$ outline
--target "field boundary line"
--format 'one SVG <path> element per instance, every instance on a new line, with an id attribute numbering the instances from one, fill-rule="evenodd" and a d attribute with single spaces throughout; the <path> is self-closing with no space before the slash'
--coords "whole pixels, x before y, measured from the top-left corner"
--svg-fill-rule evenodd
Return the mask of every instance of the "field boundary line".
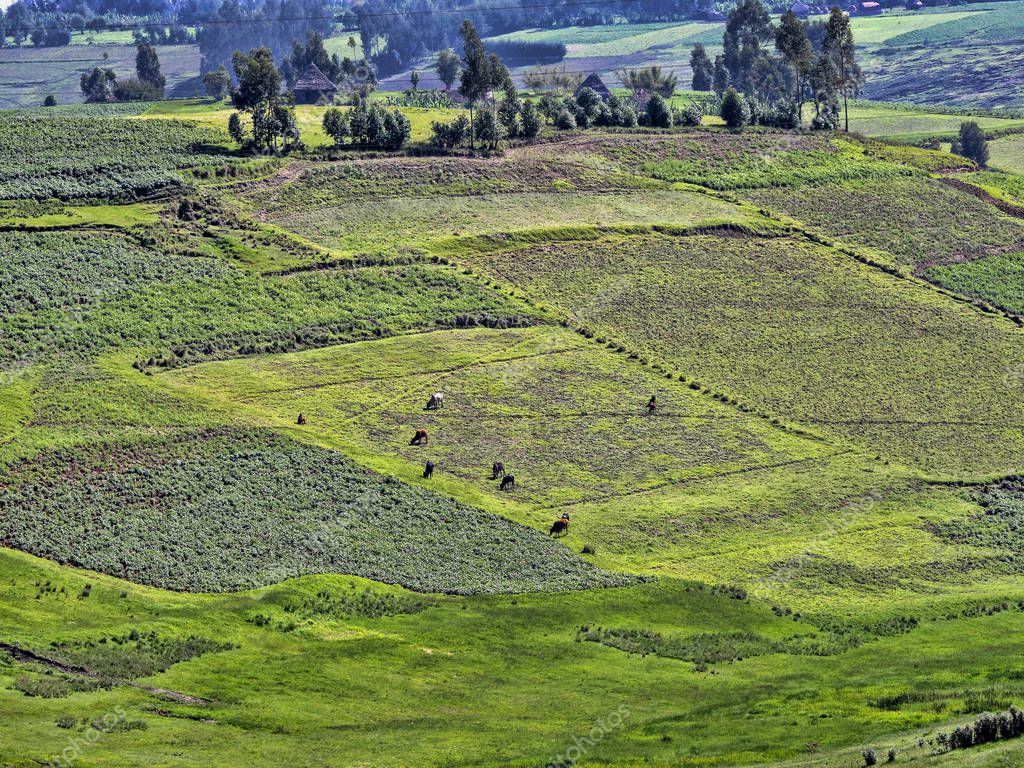
<path id="1" fill-rule="evenodd" d="M 656 485 L 623 493 L 611 494 L 569 502 L 535 507 L 536 510 L 549 510 L 626 498 L 662 490 L 671 487 L 681 487 L 705 481 L 754 472 L 771 470 L 803 464 L 816 463 L 854 452 L 854 448 L 848 448 L 830 453 L 768 464 L 760 464 L 733 470 L 712 473 L 705 475 L 666 482 Z"/>

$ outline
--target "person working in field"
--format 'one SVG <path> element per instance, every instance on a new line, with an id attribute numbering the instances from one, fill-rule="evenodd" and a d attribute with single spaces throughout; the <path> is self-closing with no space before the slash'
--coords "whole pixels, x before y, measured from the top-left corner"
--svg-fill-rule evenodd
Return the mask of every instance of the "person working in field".
<path id="1" fill-rule="evenodd" d="M 648 415 L 652 414 L 657 410 L 656 396 L 652 395 L 647 405 L 647 411 Z"/>

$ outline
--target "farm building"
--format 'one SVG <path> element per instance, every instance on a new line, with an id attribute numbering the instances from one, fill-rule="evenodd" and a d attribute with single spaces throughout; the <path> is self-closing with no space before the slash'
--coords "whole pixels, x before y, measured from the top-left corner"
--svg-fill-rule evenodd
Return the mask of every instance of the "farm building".
<path id="1" fill-rule="evenodd" d="M 882 13 L 883 9 L 880 3 L 869 0 L 867 2 L 863 2 L 860 7 L 860 11 L 861 15 L 869 16 L 872 15 L 879 15 Z"/>
<path id="2" fill-rule="evenodd" d="M 798 17 L 806 19 L 810 12 L 810 7 L 799 0 L 796 0 L 790 7 L 790 11 Z"/>
<path id="3" fill-rule="evenodd" d="M 610 91 L 599 76 L 595 73 L 591 73 L 581 84 L 576 90 L 574 95 L 578 96 L 582 89 L 589 88 L 595 91 L 603 100 L 607 100 L 612 95 Z"/>
<path id="4" fill-rule="evenodd" d="M 296 104 L 313 104 L 332 101 L 337 91 L 337 86 L 326 77 L 323 73 L 314 63 L 311 63 L 296 81 L 293 87 Z"/>

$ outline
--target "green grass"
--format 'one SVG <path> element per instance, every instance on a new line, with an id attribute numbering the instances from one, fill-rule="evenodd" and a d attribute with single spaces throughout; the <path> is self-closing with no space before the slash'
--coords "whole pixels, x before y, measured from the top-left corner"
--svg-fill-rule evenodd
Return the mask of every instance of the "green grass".
<path id="1" fill-rule="evenodd" d="M 1004 214 L 981 200 L 932 179 L 908 178 L 880 181 L 874 180 L 777 190 L 759 190 L 746 193 L 752 200 L 780 211 L 843 241 L 880 250 L 896 257 L 896 263 L 905 268 L 985 255 L 992 250 L 1024 241 L 1024 227 L 1019 220 Z"/>
<path id="2" fill-rule="evenodd" d="M 33 215 L 18 215 L 20 211 L 12 210 L 10 215 L 4 214 L 0 207 L 0 227 L 17 227 L 21 229 L 50 229 L 80 227 L 108 227 L 129 228 L 134 226 L 155 223 L 158 219 L 159 206 L 154 204 L 127 204 L 129 205 L 61 206 Z"/>
<path id="3" fill-rule="evenodd" d="M 216 641 L 237 646 L 179 663 L 143 683 L 212 699 L 209 705 L 184 705 L 128 687 L 76 694 L 68 699 L 29 698 L 0 686 L 8 726 L 0 735 L 0 754 L 6 759 L 47 759 L 87 726 L 64 732 L 54 724 L 62 714 L 89 721 L 120 707 L 126 720 L 143 720 L 148 727 L 104 736 L 88 747 L 91 766 L 123 765 L 127 755 L 144 756 L 149 763 L 169 760 L 187 744 L 187 762 L 222 764 L 257 756 L 262 763 L 306 763 L 342 754 L 346 761 L 370 766 L 439 764 L 454 759 L 507 764 L 511 753 L 519 765 L 538 765 L 562 755 L 600 720 L 603 731 L 580 764 L 732 765 L 765 760 L 855 765 L 861 749 L 898 747 L 902 761 L 925 760 L 916 739 L 966 719 L 990 701 L 1019 701 L 1022 693 L 1014 650 L 1024 633 L 1024 617 L 1013 611 L 962 622 L 929 622 L 908 635 L 880 639 L 836 657 L 771 655 L 714 665 L 713 673 L 694 671 L 690 662 L 650 655 L 643 657 L 575 639 L 580 627 L 635 627 L 680 638 L 747 631 L 773 641 L 814 633 L 813 625 L 774 615 L 766 606 L 672 581 L 621 589 L 550 596 L 440 598 L 419 613 L 377 617 L 302 616 L 285 609 L 322 593 L 340 597 L 367 589 L 364 581 L 339 577 L 309 577 L 253 592 L 221 596 L 172 594 L 56 566 L 21 555 L 3 553 L 0 566 L 5 625 L 18 628 L 6 638 L 45 652 L 51 640 L 95 639 L 99 633 L 157 632 L 160 637 L 210 636 L 210 619 L 216 620 Z M 2 682 L 24 673 L 22 664 L 0 666 Z M 891 709 L 871 704 L 883 698 L 909 701 Z M 374 593 L 402 596 L 401 589 L 373 586 Z M 45 581 L 58 589 L 35 599 Z M 551 707 L 551 691 L 558 691 L 560 708 Z M 78 599 L 86 582 L 92 585 L 89 597 Z M 908 639 L 915 644 L 913 657 L 903 651 Z M 64 617 L 58 630 L 51 619 L 58 611 Z"/>
<path id="4" fill-rule="evenodd" d="M 618 496 L 689 479 L 810 458 L 826 452 L 822 446 L 789 435 L 752 416 L 745 416 L 718 402 L 567 331 L 540 328 L 504 331 L 482 330 L 441 332 L 280 356 L 213 363 L 171 374 L 171 383 L 198 395 L 227 400 L 274 425 L 289 421 L 293 413 L 303 412 L 310 423 L 301 431 L 314 439 L 349 443 L 362 455 L 395 457 L 404 478 L 414 479 L 426 457 L 437 463 L 439 475 L 474 494 L 533 508 Z M 490 465 L 499 460 L 518 480 L 515 494 L 500 493 L 490 477 Z M 418 426 L 429 428 L 432 438 L 428 449 L 407 445 Z M 446 393 L 445 408 L 425 413 L 424 405 L 434 390 Z M 661 401 L 658 413 L 648 418 L 643 409 L 651 393 Z M 543 528 L 548 521 L 543 511 L 528 518 Z"/>
<path id="5" fill-rule="evenodd" d="M 843 255 L 799 240 L 694 236 L 614 238 L 604 242 L 520 249 L 511 254 L 490 254 L 473 259 L 473 267 L 536 298 L 555 304 L 575 322 L 638 353 L 657 358 L 688 377 L 788 421 L 815 425 L 865 448 L 931 472 L 971 476 L 1014 470 L 1021 458 L 1020 427 L 1013 427 L 1019 393 L 1006 384 L 1005 371 L 1017 364 L 1020 332 L 1007 321 L 983 316 L 909 280 L 892 277 Z"/>
<path id="6" fill-rule="evenodd" d="M 1024 251 L 995 255 L 964 263 L 939 266 L 929 269 L 926 273 L 928 279 L 954 291 L 983 299 L 1017 314 L 1024 314 Z"/>
<path id="7" fill-rule="evenodd" d="M 992 168 L 1014 174 L 1024 175 L 1024 136 L 1018 135 L 1011 135 L 989 142 L 990 157 L 989 164 Z"/>

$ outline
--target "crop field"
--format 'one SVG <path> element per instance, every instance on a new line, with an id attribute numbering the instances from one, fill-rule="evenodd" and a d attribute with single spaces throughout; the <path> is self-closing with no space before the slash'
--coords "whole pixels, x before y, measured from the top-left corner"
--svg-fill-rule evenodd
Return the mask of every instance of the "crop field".
<path id="1" fill-rule="evenodd" d="M 39 49 L 32 47 L 0 47 L 0 108 L 40 107 L 47 95 L 54 94 L 60 104 L 73 104 L 84 100 L 80 88 L 80 76 L 96 67 L 111 67 L 121 78 L 134 73 L 136 51 L 131 32 L 103 32 L 101 35 L 127 35 L 127 40 L 96 40 L 95 44 L 75 45 Z M 167 79 L 168 94 L 174 96 L 195 95 L 202 87 L 194 78 L 198 77 L 200 65 L 199 48 L 194 45 L 160 45 L 158 51 L 162 73 Z"/>
<path id="2" fill-rule="evenodd" d="M 157 365 L 178 365 L 186 361 L 264 349 L 295 349 L 336 340 L 376 337 L 413 330 L 469 324 L 528 324 L 533 311 L 437 264 L 316 271 L 261 277 L 230 267 L 218 260 L 195 257 L 171 259 L 112 236 L 90 237 L 88 249 L 78 250 L 79 236 L 68 234 L 28 235 L 4 234 L 9 247 L 3 256 L 13 265 L 32 266 L 32 271 L 11 280 L 8 313 L 0 322 L 5 339 L 0 349 L 0 367 L 44 358 L 58 349 L 70 357 L 130 346 L 157 357 Z M 60 260 L 45 261 L 57 249 Z M 100 254 L 103 262 L 97 263 L 89 254 Z"/>
<path id="3" fill-rule="evenodd" d="M 920 768 L 1012 768 L 1020 761 L 1019 739 L 946 751 L 946 734 L 982 715 L 1024 705 L 1024 538 L 1024 355 L 1019 317 L 1024 311 L 1024 221 L 1002 211 L 1021 196 L 1012 136 L 993 140 L 993 168 L 979 170 L 960 157 L 869 138 L 756 129 L 593 130 L 555 136 L 493 156 L 312 152 L 253 162 L 225 137 L 226 105 L 197 101 L 22 109 L 0 128 L 0 336 L 0 765 L 56 764 L 67 747 L 79 766 L 178 765 L 514 766 L 858 768 L 870 754 Z M 719 34 L 696 23 L 580 30 L 577 44 L 605 55 Z M 858 20 L 871 45 L 976 20 L 995 6 L 982 5 Z M 900 106 L 891 132 L 882 106 L 857 102 L 853 121 L 890 136 L 955 131 L 963 116 Z M 313 146 L 322 108 L 299 110 Z M 515 475 L 515 487 L 501 491 L 492 463 Z M 564 535 L 548 536 L 563 513 L 572 521 Z"/>
<path id="4" fill-rule="evenodd" d="M 622 584 L 629 579 L 599 572 L 536 531 L 479 512 L 440 496 L 358 469 L 337 454 L 258 433 L 184 433 L 173 440 L 105 445 L 86 451 L 44 453 L 31 461 L 8 468 L 0 506 L 4 511 L 0 538 L 20 549 L 135 581 L 177 590 L 224 591 L 278 582 L 290 577 L 324 571 L 349 573 L 429 592 L 462 593 L 557 590 Z"/>
<path id="5" fill-rule="evenodd" d="M 990 156 L 989 165 L 994 168 L 1012 174 L 1024 175 L 1024 135 L 1011 135 L 996 140 L 990 143 Z"/>
<path id="6" fill-rule="evenodd" d="M 928 279 L 956 292 L 983 299 L 1016 314 L 1024 314 L 1024 249 L 961 263 L 931 267 L 925 274 Z"/>
<path id="7" fill-rule="evenodd" d="M 619 495 L 692 478 L 808 459 L 825 451 L 820 445 L 793 437 L 755 417 L 740 415 L 678 382 L 671 381 L 567 331 L 530 329 L 502 331 L 483 330 L 442 332 L 261 359 L 208 364 L 169 375 L 199 392 L 214 392 L 274 421 L 302 411 L 313 434 L 356 441 L 361 450 L 400 456 L 412 474 L 429 457 L 443 474 L 498 499 L 497 482 L 489 480 L 491 462 L 500 461 L 517 476 L 516 502 L 540 507 Z M 429 448 L 408 445 L 410 435 L 421 425 L 432 434 Z M 433 390 L 445 392 L 445 408 L 427 413 L 423 407 Z M 659 412 L 649 418 L 642 407 L 651 393 L 660 400 Z M 623 402 L 621 393 L 632 391 L 632 402 Z"/>
<path id="8" fill-rule="evenodd" d="M 872 451 L 933 473 L 977 476 L 1010 471 L 1022 457 L 1022 426 L 1015 417 L 1019 392 L 1005 374 L 1019 364 L 1019 330 L 1006 320 L 985 317 L 908 280 L 887 275 L 849 258 L 798 240 L 695 236 L 614 238 L 604 242 L 519 249 L 512 254 L 485 254 L 473 265 L 527 293 L 555 304 L 581 325 L 640 354 L 655 356 L 690 379 L 715 382 L 722 392 L 790 422 L 815 425 Z M 954 454 L 947 449 L 951 440 L 964 450 Z"/>
<path id="9" fill-rule="evenodd" d="M 1024 130 L 1024 119 L 983 115 L 966 115 L 929 111 L 927 106 L 917 107 L 907 105 L 887 104 L 883 102 L 858 102 L 850 106 L 850 130 L 867 136 L 878 137 L 899 141 L 912 142 L 934 137 L 952 137 L 956 135 L 962 122 L 969 120 L 976 122 L 987 132 L 998 132 L 1010 130 Z M 993 142 L 993 149 L 999 146 L 999 142 Z"/>
<path id="10" fill-rule="evenodd" d="M 975 258 L 1024 241 L 1024 222 L 1004 214 L 988 204 L 936 180 L 918 177 L 783 189 L 768 189 L 745 192 L 752 200 L 787 214 L 819 229 L 834 238 L 886 252 L 894 256 L 901 267 L 911 268 Z"/>
<path id="11" fill-rule="evenodd" d="M 668 184 L 632 174 L 589 156 L 586 162 L 574 160 L 571 154 L 561 160 L 546 157 L 499 161 L 439 161 L 427 160 L 342 162 L 311 168 L 282 182 L 274 176 L 242 193 L 255 216 L 332 249 L 354 253 L 387 251 L 462 237 L 556 228 L 661 224 L 681 226 L 720 221 L 745 222 L 758 216 L 728 201 L 684 190 L 671 190 Z M 367 206 L 372 206 L 373 216 L 366 216 Z"/>
<path id="12" fill-rule="evenodd" d="M 236 162 L 220 151 L 226 136 L 217 131 L 188 124 L 165 121 L 144 125 L 113 117 L 91 117 L 84 119 L 62 115 L 21 116 L 16 113 L 0 122 L 0 199 L 23 198 L 56 198 L 66 200 L 88 198 L 137 199 L 183 187 L 182 169 Z"/>

